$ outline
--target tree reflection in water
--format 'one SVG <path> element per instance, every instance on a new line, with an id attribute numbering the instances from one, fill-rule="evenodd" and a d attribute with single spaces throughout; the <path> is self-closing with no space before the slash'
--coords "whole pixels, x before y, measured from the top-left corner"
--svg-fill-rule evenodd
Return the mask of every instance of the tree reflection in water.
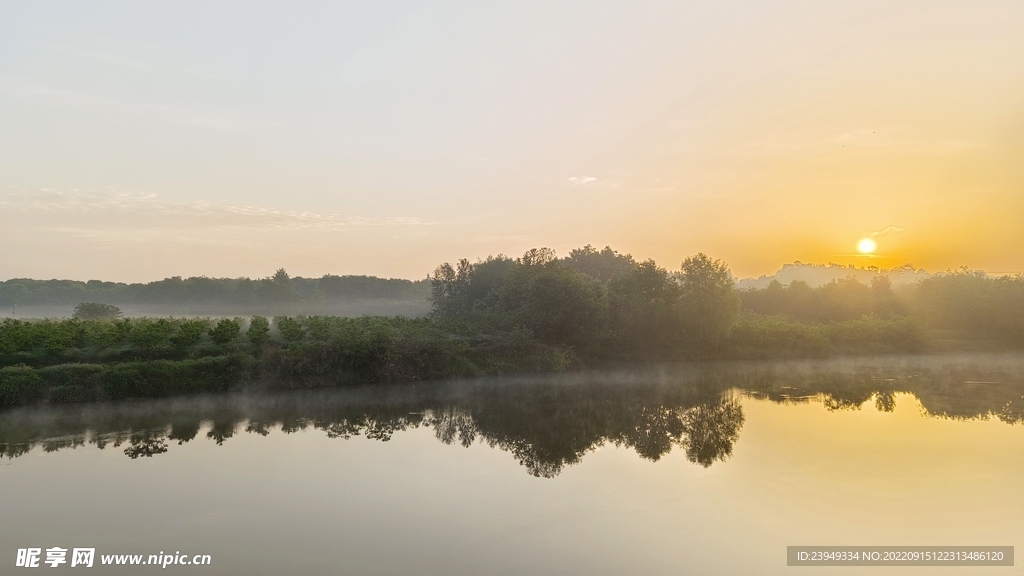
<path id="1" fill-rule="evenodd" d="M 161 433 L 150 430 L 145 430 L 132 434 L 130 441 L 130 446 L 123 452 L 133 460 L 142 456 L 151 457 L 157 454 L 166 453 L 168 450 L 166 434 Z"/>
<path id="2" fill-rule="evenodd" d="M 322 430 L 331 438 L 347 439 L 357 435 L 384 442 L 403 430 L 427 426 L 441 443 L 469 447 L 478 441 L 510 453 L 535 477 L 553 477 L 605 443 L 631 448 L 641 457 L 655 462 L 678 447 L 692 463 L 707 467 L 730 458 L 744 422 L 741 398 L 747 396 L 785 403 L 820 401 L 829 410 L 858 409 L 870 401 L 879 412 L 894 411 L 898 393 L 914 394 L 929 416 L 954 419 L 997 418 L 1012 425 L 1024 421 L 1024 361 L 989 361 L 941 366 L 878 361 L 857 363 L 773 363 L 687 366 L 643 372 L 594 373 L 563 377 L 435 383 L 353 389 L 229 395 L 117 404 L 21 409 L 0 414 L 0 455 L 15 458 L 38 446 L 51 451 L 91 444 L 99 448 L 128 444 L 123 453 L 133 459 L 167 453 L 169 441 L 179 445 L 192 441 L 205 429 L 206 437 L 221 445 L 240 431 L 265 436 L 275 430 L 289 433 L 310 428 Z"/>

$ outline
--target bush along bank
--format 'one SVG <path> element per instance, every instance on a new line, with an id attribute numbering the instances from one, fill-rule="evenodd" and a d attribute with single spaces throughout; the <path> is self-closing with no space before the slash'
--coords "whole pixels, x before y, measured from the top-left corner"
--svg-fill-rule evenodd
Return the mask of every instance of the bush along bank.
<path id="1" fill-rule="evenodd" d="M 430 319 L 371 317 L 349 318 L 320 316 L 267 318 L 256 316 L 249 319 L 156 319 L 3 321 L 0 326 L 0 407 L 46 402 L 59 403 L 219 392 L 242 386 L 262 385 L 286 388 L 392 382 L 566 369 L 579 361 L 572 352 L 540 343 L 525 329 L 498 335 L 454 330 Z"/>

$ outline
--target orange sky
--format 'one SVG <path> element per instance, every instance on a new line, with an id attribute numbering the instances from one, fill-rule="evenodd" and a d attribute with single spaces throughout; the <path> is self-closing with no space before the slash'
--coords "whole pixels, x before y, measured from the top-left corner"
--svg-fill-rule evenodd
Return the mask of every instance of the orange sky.
<path id="1" fill-rule="evenodd" d="M 1003 273 L 1024 271 L 1024 48 L 1024 4 L 1017 2 L 812 2 L 762 3 L 516 3 L 504 6 L 416 1 L 344 9 L 328 3 L 299 10 L 184 4 L 174 10 L 144 5 L 113 9 L 83 5 L 56 11 L 38 3 L 19 6 L 0 26 L 0 276 L 145 281 L 173 275 L 266 276 L 282 265 L 295 275 L 358 273 L 421 279 L 441 261 L 550 246 L 562 253 L 587 243 L 614 247 L 673 269 L 698 250 L 726 260 L 739 277 L 766 274 L 793 260 L 891 267 L 909 262 L 933 271 L 963 266 Z M 856 254 L 857 241 L 869 236 L 879 245 L 872 257 Z"/>

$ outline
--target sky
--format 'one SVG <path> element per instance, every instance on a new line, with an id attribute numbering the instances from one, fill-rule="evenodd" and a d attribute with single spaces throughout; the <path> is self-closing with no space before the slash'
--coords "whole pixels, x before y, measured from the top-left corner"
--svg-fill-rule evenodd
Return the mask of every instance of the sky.
<path id="1" fill-rule="evenodd" d="M 1024 272 L 1024 2 L 1010 1 L 550 2 L 61 2 L 0 0 L 0 279 L 19 277 L 149 281 L 170 276 L 265 277 L 284 266 L 292 275 L 357 274 L 423 279 L 440 262 L 551 246 L 562 256 L 580 245 L 609 246 L 672 269 L 698 251 L 723 259 L 738 277 L 765 275 L 792 261 L 890 267 L 908 263 L 934 271 L 964 266 L 999 273 Z M 878 245 L 874 254 L 858 254 L 857 244 L 867 237 Z"/>

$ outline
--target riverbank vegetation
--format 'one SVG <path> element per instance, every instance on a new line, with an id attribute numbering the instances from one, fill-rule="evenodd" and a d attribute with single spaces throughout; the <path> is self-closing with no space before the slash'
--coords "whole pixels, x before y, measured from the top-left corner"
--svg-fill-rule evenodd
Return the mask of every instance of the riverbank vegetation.
<path id="1" fill-rule="evenodd" d="M 190 399 L 19 409 L 0 417 L 0 457 L 16 458 L 40 445 L 46 452 L 88 445 L 121 450 L 128 458 L 153 457 L 203 437 L 221 444 L 242 433 L 266 435 L 276 431 L 321 430 L 330 438 L 364 437 L 384 441 L 408 429 L 429 428 L 439 442 L 468 446 L 481 441 L 512 454 L 531 475 L 553 477 L 607 443 L 632 448 L 640 457 L 655 461 L 675 450 L 682 450 L 689 461 L 705 467 L 729 458 L 745 423 L 742 396 L 786 404 L 820 402 L 828 411 L 869 410 L 892 413 L 901 402 L 916 404 L 923 415 L 933 418 L 1000 421 L 1013 426 L 1024 421 L 1024 363 L 1015 355 L 967 354 L 936 357 L 876 358 L 806 361 L 770 361 L 643 366 L 638 369 L 509 379 L 495 378 L 456 384 L 430 382 L 406 386 L 301 391 L 297 393 L 229 394 Z"/>
<path id="2" fill-rule="evenodd" d="M 607 248 L 599 251 L 587 245 L 560 259 L 549 249 L 534 249 L 515 259 L 503 256 L 440 265 L 430 278 L 429 317 L 344 317 L 313 315 L 235 318 L 118 318 L 119 310 L 110 305 L 81 303 L 74 319 L 6 320 L 0 323 L 0 405 L 147 397 L 222 390 L 243 385 L 287 387 L 335 386 L 371 382 L 394 382 L 513 373 L 552 371 L 606 364 L 684 359 L 803 358 L 856 354 L 908 353 L 957 349 L 1021 349 L 1024 345 L 1024 277 L 995 278 L 964 270 L 932 277 L 895 290 L 885 278 L 875 278 L 869 286 L 849 277 L 814 288 L 799 282 L 738 291 L 726 264 L 702 254 L 687 258 L 675 272 Z M 273 280 L 284 294 L 293 281 L 284 273 Z"/>

